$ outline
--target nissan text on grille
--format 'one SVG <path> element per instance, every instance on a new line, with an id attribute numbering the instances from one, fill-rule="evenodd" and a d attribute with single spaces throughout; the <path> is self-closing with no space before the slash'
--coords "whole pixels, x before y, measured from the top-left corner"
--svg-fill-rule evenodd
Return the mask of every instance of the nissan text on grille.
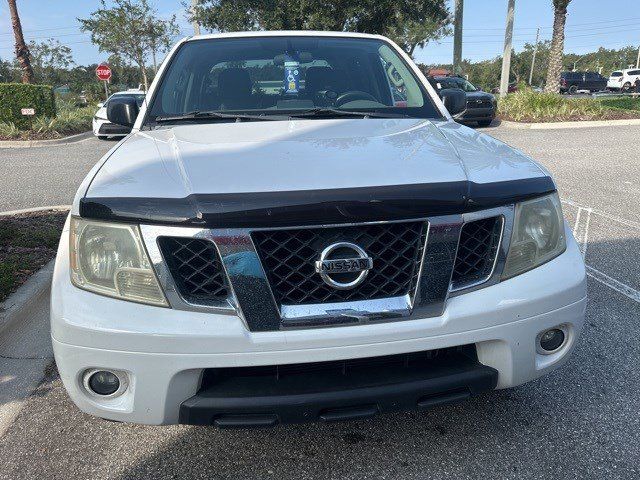
<path id="1" fill-rule="evenodd" d="M 82 411 L 110 420 L 147 424 L 192 424 L 225 427 L 265 427 L 288 423 L 347 420 L 396 411 L 428 408 L 528 382 L 561 366 L 572 352 L 584 323 L 586 296 L 585 268 L 580 250 L 563 217 L 556 185 L 549 172 L 523 153 L 454 121 L 468 107 L 464 91 L 447 87 L 436 92 L 407 55 L 389 39 L 375 34 L 308 32 L 253 32 L 203 35 L 181 40 L 171 51 L 142 102 L 134 93 L 109 97 L 104 122 L 127 135 L 93 168 L 77 193 L 60 242 L 51 292 L 51 332 L 57 366 L 69 396 Z"/>

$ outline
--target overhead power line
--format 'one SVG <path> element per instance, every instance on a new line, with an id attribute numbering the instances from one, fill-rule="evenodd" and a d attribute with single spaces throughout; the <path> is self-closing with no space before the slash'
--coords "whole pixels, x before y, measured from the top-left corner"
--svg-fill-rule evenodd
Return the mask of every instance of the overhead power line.
<path id="1" fill-rule="evenodd" d="M 41 32 L 44 31 L 54 31 L 74 29 L 78 29 L 78 25 L 73 25 L 75 26 L 63 27 L 58 27 L 42 29 L 24 30 L 23 29 L 23 33 Z M 13 35 L 13 32 L 3 32 L 5 33 L 0 33 L 1 36 L 12 35 Z"/>
<path id="2" fill-rule="evenodd" d="M 596 22 L 585 23 L 567 24 L 566 31 L 575 30 L 575 27 L 580 27 L 598 25 L 602 25 L 602 27 L 591 27 L 588 29 L 595 28 L 611 28 L 617 26 L 623 26 L 621 25 L 603 25 L 608 23 L 621 24 L 625 24 L 629 22 L 635 22 L 640 21 L 640 17 L 627 17 L 621 19 L 600 21 Z M 504 31 L 504 27 L 498 27 L 466 28 L 465 26 L 465 31 Z M 519 31 L 526 30 L 535 32 L 538 27 L 514 27 L 514 31 Z M 545 26 L 539 27 L 543 30 L 552 30 L 553 26 Z"/>

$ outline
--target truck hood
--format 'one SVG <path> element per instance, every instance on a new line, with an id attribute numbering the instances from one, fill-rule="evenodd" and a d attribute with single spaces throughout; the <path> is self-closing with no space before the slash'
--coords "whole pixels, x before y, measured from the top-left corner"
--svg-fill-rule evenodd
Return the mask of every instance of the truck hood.
<path id="1" fill-rule="evenodd" d="M 542 193 L 555 188 L 549 177 L 529 158 L 492 138 L 452 122 L 433 122 L 422 119 L 341 119 L 337 120 L 303 120 L 179 125 L 168 128 L 134 133 L 121 143 L 97 171 L 80 203 L 81 216 L 127 219 L 139 221 L 249 226 L 268 218 L 269 224 L 287 223 L 300 216 L 296 213 L 313 211 L 325 221 L 364 220 L 452 213 Z"/>
<path id="2" fill-rule="evenodd" d="M 469 101 L 469 99 L 476 100 L 480 99 L 485 100 L 493 100 L 495 97 L 491 94 L 490 93 L 479 90 L 478 91 L 472 92 L 466 92 L 466 96 Z"/>

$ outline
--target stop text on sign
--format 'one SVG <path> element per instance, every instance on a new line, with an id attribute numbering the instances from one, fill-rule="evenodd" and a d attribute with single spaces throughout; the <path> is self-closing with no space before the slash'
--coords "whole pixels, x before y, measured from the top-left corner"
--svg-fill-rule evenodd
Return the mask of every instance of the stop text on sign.
<path id="1" fill-rule="evenodd" d="M 98 78 L 103 81 L 106 81 L 110 79 L 112 74 L 111 70 L 109 66 L 105 64 L 102 64 L 97 67 L 95 71 Z"/>

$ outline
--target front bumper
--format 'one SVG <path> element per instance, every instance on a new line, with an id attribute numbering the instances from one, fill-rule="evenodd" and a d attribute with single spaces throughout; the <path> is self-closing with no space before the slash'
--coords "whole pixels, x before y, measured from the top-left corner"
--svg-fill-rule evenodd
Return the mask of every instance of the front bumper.
<path id="1" fill-rule="evenodd" d="M 51 314 L 53 345 L 58 369 L 69 395 L 82 411 L 108 419 L 147 424 L 167 424 L 190 420 L 180 416 L 180 405 L 198 393 L 205 369 L 291 364 L 374 357 L 435 350 L 474 344 L 479 364 L 497 370 L 497 388 L 512 387 L 534 379 L 559 366 L 567 359 L 582 328 L 586 302 L 586 279 L 582 256 L 567 227 L 567 251 L 547 264 L 507 281 L 451 298 L 442 316 L 377 324 L 282 331 L 249 332 L 239 317 L 232 315 L 182 311 L 136 304 L 104 297 L 75 288 L 69 281 L 67 234 L 63 234 L 56 263 L 51 299 Z M 104 399 L 89 395 L 82 385 L 82 375 L 88 368 L 105 368 L 126 372 L 129 382 L 127 391 L 119 397 Z M 562 349 L 551 355 L 542 355 L 536 352 L 535 340 L 540 331 L 563 324 L 568 334 L 568 340 Z"/>
<path id="2" fill-rule="evenodd" d="M 425 409 L 437 405 L 459 401 L 481 392 L 495 388 L 498 376 L 496 369 L 479 364 L 473 355 L 462 348 L 442 351 L 330 362 L 251 368 L 213 369 L 206 370 L 198 393 L 181 404 L 179 423 L 206 425 L 213 424 L 220 427 L 254 427 L 271 426 L 281 423 L 301 423 L 319 420 L 324 422 L 370 417 L 379 413 L 413 409 Z"/>
<path id="3" fill-rule="evenodd" d="M 122 137 L 127 135 L 131 132 L 131 128 L 118 125 L 111 123 L 105 119 L 94 117 L 92 122 L 92 126 L 93 132 L 95 136 L 104 137 Z"/>
<path id="4" fill-rule="evenodd" d="M 465 122 L 471 122 L 492 120 L 495 116 L 496 112 L 494 107 L 485 107 L 483 108 L 468 108 L 465 112 L 460 121 Z"/>

